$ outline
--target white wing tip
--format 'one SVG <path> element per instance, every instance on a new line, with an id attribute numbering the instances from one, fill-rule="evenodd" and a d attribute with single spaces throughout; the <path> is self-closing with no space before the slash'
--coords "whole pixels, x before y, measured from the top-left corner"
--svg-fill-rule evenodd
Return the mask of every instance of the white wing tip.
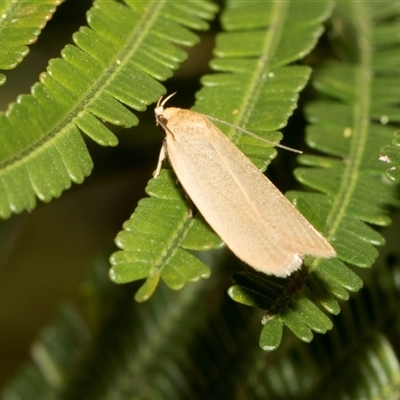
<path id="1" fill-rule="evenodd" d="M 301 268 L 303 261 L 304 256 L 297 253 L 291 253 L 287 258 L 284 263 L 272 267 L 268 266 L 256 270 L 258 270 L 268 275 L 273 275 L 280 278 L 285 278 L 289 276 L 293 273 Z M 337 255 L 332 246 L 330 248 L 316 254 L 306 253 L 315 257 L 326 258 L 331 258 Z"/>
<path id="2" fill-rule="evenodd" d="M 255 269 L 268 275 L 273 275 L 280 278 L 285 278 L 287 277 L 297 270 L 301 268 L 303 261 L 302 257 L 298 254 L 292 252 L 283 263 L 276 264 L 272 266 L 273 265 L 266 265 L 261 268 L 255 268 Z"/>

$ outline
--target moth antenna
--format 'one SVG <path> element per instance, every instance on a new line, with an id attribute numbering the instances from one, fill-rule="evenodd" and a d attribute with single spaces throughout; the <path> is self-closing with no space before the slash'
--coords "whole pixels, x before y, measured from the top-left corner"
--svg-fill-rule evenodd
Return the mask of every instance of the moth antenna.
<path id="1" fill-rule="evenodd" d="M 209 119 L 218 122 L 235 129 L 236 130 L 243 132 L 255 138 L 271 145 L 299 154 L 300 154 L 304 153 L 302 151 L 285 146 L 278 143 L 273 142 L 258 136 L 252 132 L 223 120 L 221 120 L 215 117 L 212 117 L 206 114 L 198 113 Z"/>
<path id="2" fill-rule="evenodd" d="M 213 121 L 221 123 L 234 129 L 245 133 L 253 137 L 266 143 L 298 154 L 302 154 L 303 152 L 299 150 L 288 147 L 268 140 L 258 136 L 252 132 L 223 120 L 218 119 L 218 118 L 207 115 L 208 114 L 198 113 L 201 115 Z M 174 92 L 168 96 L 163 100 L 163 96 L 159 97 L 157 104 L 157 108 L 163 107 L 170 98 L 174 96 L 178 92 Z"/>
<path id="3" fill-rule="evenodd" d="M 161 104 L 161 107 L 163 107 L 170 98 L 174 96 L 177 92 L 175 92 L 171 94 L 164 99 Z M 157 104 L 157 108 L 159 105 L 159 101 Z M 161 101 L 162 97 L 158 100 Z"/>

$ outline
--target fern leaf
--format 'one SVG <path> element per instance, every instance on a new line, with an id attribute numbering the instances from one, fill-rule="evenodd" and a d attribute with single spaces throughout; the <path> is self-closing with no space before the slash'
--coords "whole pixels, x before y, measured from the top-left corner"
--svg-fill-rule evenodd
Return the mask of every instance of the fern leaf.
<path id="1" fill-rule="evenodd" d="M 287 66 L 286 64 L 302 57 L 313 47 L 322 31 L 321 23 L 328 17 L 332 6 L 328 1 L 311 6 L 294 2 L 256 2 L 249 3 L 229 2 L 221 20 L 228 31 L 218 36 L 215 52 L 219 57 L 211 61 L 212 68 L 222 73 L 203 77 L 203 88 L 197 95 L 195 110 L 215 117 L 255 132 L 262 137 L 275 143 L 279 141 L 281 134 L 275 131 L 285 125 L 288 117 L 296 106 L 298 94 L 308 80 L 310 69 L 302 66 Z M 153 198 L 146 200 L 146 205 L 153 203 L 152 208 L 154 225 L 143 227 L 146 220 L 142 215 L 150 214 L 150 209 L 144 214 L 144 203 L 140 203 L 129 223 L 129 231 L 135 230 L 135 236 L 146 237 L 145 244 L 135 239 L 129 244 L 120 242 L 128 233 L 127 228 L 117 236 L 117 244 L 124 250 L 111 256 L 110 276 L 116 282 L 121 283 L 141 278 L 145 270 L 149 277 L 135 299 L 142 301 L 151 295 L 159 275 L 171 288 L 178 289 L 187 281 L 207 277 L 205 266 L 188 253 L 186 235 L 196 236 L 197 244 L 192 239 L 190 250 L 200 251 L 221 247 L 221 241 L 204 224 L 201 232 L 193 232 L 197 227 L 197 218 L 192 219 L 173 175 L 165 171 L 157 179 L 150 181 L 147 192 Z M 268 144 L 223 125 L 218 125 L 260 169 L 264 169 L 276 152 Z M 183 211 L 175 215 L 173 223 L 164 209 L 174 207 L 178 197 Z M 168 282 L 166 270 L 170 270 L 172 263 L 175 267 L 174 280 Z M 157 233 L 160 228 L 168 227 L 168 233 L 162 236 Z M 291 38 L 296 37 L 294 43 L 287 41 L 284 31 Z M 148 255 L 149 248 L 157 246 L 157 250 Z M 147 255 L 146 267 L 142 269 L 143 260 Z M 155 206 L 162 200 L 166 206 Z M 139 271 L 136 261 L 140 266 L 140 276 L 134 271 Z M 176 254 L 182 255 L 175 261 Z"/>
<path id="2" fill-rule="evenodd" d="M 0 13 L 1 17 L 0 24 L 0 69 L 6 70 L 15 68 L 29 52 L 27 45 L 33 44 L 49 19 L 55 11 L 57 6 L 63 2 L 63 0 L 46 0 L 38 2 L 15 1 L 5 0 L 0 3 Z M 6 79 L 5 75 L 0 74 L 0 86 L 5 83 Z"/>
<path id="3" fill-rule="evenodd" d="M 298 161 L 308 167 L 297 169 L 295 173 L 300 182 L 324 194 L 293 192 L 288 194 L 299 210 L 320 229 L 324 231 L 336 249 L 339 259 L 316 259 L 306 258 L 305 262 L 311 273 L 304 281 L 304 290 L 293 296 L 292 302 L 296 303 L 306 295 L 318 300 L 327 311 L 336 314 L 340 311 L 334 297 L 345 300 L 349 297 L 347 291 L 358 291 L 362 284 L 360 278 L 342 262 L 365 268 L 370 267 L 378 254 L 376 247 L 384 244 L 384 238 L 365 223 L 385 226 L 391 222 L 387 214 L 387 206 L 399 205 L 394 188 L 382 179 L 383 167 L 378 158 L 378 149 L 390 140 L 393 130 L 386 124 L 373 122 L 366 124 L 374 110 L 387 104 L 391 106 L 396 94 L 391 90 L 380 99 L 377 93 L 384 92 L 394 82 L 392 77 L 380 76 L 379 71 L 373 69 L 372 48 L 368 48 L 357 63 L 329 63 L 315 74 L 314 86 L 332 99 L 319 101 L 308 105 L 306 109 L 309 120 L 313 123 L 308 130 L 307 142 L 312 148 L 342 159 L 311 155 L 301 155 Z M 280 304 L 279 296 L 264 302 L 264 307 L 260 307 L 259 295 L 254 298 L 253 290 L 265 292 L 265 288 L 259 289 L 250 281 L 246 286 L 239 282 L 239 286 L 230 289 L 230 294 L 240 295 L 237 301 L 268 310 L 264 330 L 269 331 L 268 324 L 270 320 L 276 326 L 276 318 L 269 317 L 276 314 L 276 307 Z M 374 21 L 374 8 L 368 4 L 359 3 L 351 5 L 342 2 L 339 8 L 344 7 L 344 18 L 353 21 L 351 11 L 358 15 L 357 34 L 361 37 L 373 37 L 374 27 L 379 21 Z M 287 320 L 296 328 L 293 332 L 302 340 L 309 341 L 310 335 L 300 326 L 300 320 L 312 330 L 316 330 L 304 320 L 303 314 L 299 312 L 297 324 L 293 325 L 292 319 Z M 262 333 L 260 345 L 269 349 L 277 345 L 276 338 Z M 282 306 L 279 316 L 286 325 L 287 306 Z M 354 48 L 347 38 L 343 39 L 343 48 Z M 318 318 L 319 310 L 315 309 L 313 320 Z M 298 281 L 300 287 L 301 280 L 294 276 L 294 281 Z M 378 76 L 372 82 L 371 76 Z M 318 226 L 318 221 L 326 223 Z M 376 54 L 379 60 L 379 47 Z"/>
<path id="4" fill-rule="evenodd" d="M 174 44 L 193 45 L 198 38 L 184 27 L 188 26 L 203 30 L 207 25 L 204 19 L 210 19 L 216 8 L 209 2 L 196 2 L 196 6 L 189 7 L 183 3 L 150 1 L 142 2 L 128 2 L 129 6 L 113 1 L 97 1 L 87 15 L 91 28 L 84 27 L 73 36 L 77 46 L 68 45 L 62 52 L 62 58 L 51 61 L 46 73 L 42 74 L 40 83 L 33 86 L 31 95 L 21 96 L 0 119 L 0 215 L 4 218 L 35 206 L 35 196 L 46 202 L 58 196 L 74 182 L 79 183 L 91 172 L 92 162 L 79 131 L 80 129 L 100 145 L 115 146 L 118 142 L 115 136 L 102 122 L 108 122 L 126 127 L 136 126 L 138 119 L 125 106 L 142 111 L 164 93 L 164 87 L 155 79 L 166 79 L 185 57 L 186 53 Z"/>
<path id="5" fill-rule="evenodd" d="M 352 63 L 331 62 L 315 73 L 314 84 L 317 89 L 326 95 L 328 99 L 309 104 L 305 109 L 311 124 L 306 140 L 310 147 L 337 158 L 333 159 L 327 156 L 301 155 L 298 160 L 307 168 L 298 168 L 295 173 L 300 182 L 323 193 L 316 196 L 310 193 L 293 192 L 289 195 L 306 217 L 312 218 L 311 212 L 318 210 L 320 220 L 326 221 L 325 230 L 326 234 L 336 249 L 339 259 L 321 260 L 305 260 L 308 267 L 321 286 L 331 295 L 345 300 L 347 290 L 354 291 L 358 290 L 361 282 L 343 262 L 363 268 L 369 268 L 379 254 L 374 246 L 384 245 L 384 240 L 380 233 L 372 230 L 366 223 L 385 226 L 391 222 L 387 214 L 387 206 L 398 206 L 399 202 L 395 195 L 394 187 L 383 179 L 384 165 L 379 159 L 379 149 L 391 139 L 393 131 L 390 125 L 374 118 L 373 110 L 380 109 L 399 101 L 394 92 L 388 89 L 394 82 L 394 78 L 381 68 L 376 69 L 374 60 L 379 60 L 381 56 L 380 50 L 385 44 L 373 46 L 372 38 L 377 35 L 374 31 L 381 29 L 385 22 L 376 17 L 379 6 L 371 3 L 360 2 L 356 3 L 342 3 L 338 6 L 344 27 L 351 21 L 356 39 L 342 38 L 342 48 L 353 48 L 354 44 L 351 40 L 359 41 L 361 37 L 366 38 L 366 46 L 360 47 L 357 61 Z M 311 206 L 308 210 L 301 206 L 305 201 Z M 309 290 L 314 291 L 305 281 Z"/>
<path id="6" fill-rule="evenodd" d="M 146 190 L 153 196 L 140 201 L 136 210 L 129 221 L 124 224 L 124 229 L 117 237 L 116 242 L 118 246 L 125 250 L 115 253 L 111 258 L 112 268 L 110 272 L 111 279 L 117 283 L 123 283 L 139 279 L 147 278 L 146 282 L 134 297 L 138 301 L 146 301 L 154 291 L 160 278 L 161 277 L 169 287 L 176 290 L 182 288 L 186 282 L 208 277 L 210 273 L 209 268 L 188 252 L 189 249 L 216 248 L 221 246 L 221 240 L 200 220 L 189 218 L 189 207 L 181 190 L 177 188 L 172 171 L 162 170 L 160 176 L 150 182 Z M 196 236 L 196 242 L 190 237 L 194 235 Z M 154 212 L 155 208 L 162 216 Z"/>

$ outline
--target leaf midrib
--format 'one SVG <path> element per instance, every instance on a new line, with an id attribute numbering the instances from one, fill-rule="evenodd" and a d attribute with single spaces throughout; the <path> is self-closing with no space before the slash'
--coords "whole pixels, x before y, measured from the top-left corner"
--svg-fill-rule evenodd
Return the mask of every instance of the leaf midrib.
<path id="1" fill-rule="evenodd" d="M 272 59 L 281 40 L 284 30 L 287 12 L 289 7 L 289 2 L 280 2 L 272 2 L 272 9 L 269 27 L 265 32 L 264 41 L 261 54 L 258 61 L 257 66 L 252 73 L 252 77 L 245 93 L 242 98 L 242 102 L 233 124 L 240 127 L 245 127 L 251 116 L 255 107 L 255 105 L 260 96 L 260 91 L 263 86 L 262 84 L 263 78 L 269 72 Z M 238 130 L 234 130 L 229 136 L 235 144 L 242 134 Z"/>
<path id="2" fill-rule="evenodd" d="M 355 94 L 353 112 L 352 138 L 348 157 L 344 163 L 345 168 L 342 177 L 341 184 L 332 204 L 327 220 L 328 234 L 328 239 L 332 239 L 335 235 L 348 209 L 356 188 L 360 175 L 360 168 L 367 141 L 369 123 L 370 105 L 372 70 L 371 65 L 372 61 L 371 34 L 370 20 L 364 2 L 351 2 L 351 7 L 353 11 L 353 22 L 356 29 L 359 42 L 360 59 L 356 68 L 355 79 Z"/>

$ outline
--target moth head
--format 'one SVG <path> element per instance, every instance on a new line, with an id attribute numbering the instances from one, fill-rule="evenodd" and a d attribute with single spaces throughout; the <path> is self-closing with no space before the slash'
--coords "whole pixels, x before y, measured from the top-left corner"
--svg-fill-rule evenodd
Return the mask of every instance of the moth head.
<path id="1" fill-rule="evenodd" d="M 161 125 L 165 125 L 167 121 L 167 117 L 166 119 L 164 115 L 164 106 L 168 100 L 176 94 L 176 91 L 168 96 L 163 100 L 163 99 L 162 95 L 159 99 L 158 98 L 157 105 L 154 111 L 155 115 L 156 123 Z"/>

